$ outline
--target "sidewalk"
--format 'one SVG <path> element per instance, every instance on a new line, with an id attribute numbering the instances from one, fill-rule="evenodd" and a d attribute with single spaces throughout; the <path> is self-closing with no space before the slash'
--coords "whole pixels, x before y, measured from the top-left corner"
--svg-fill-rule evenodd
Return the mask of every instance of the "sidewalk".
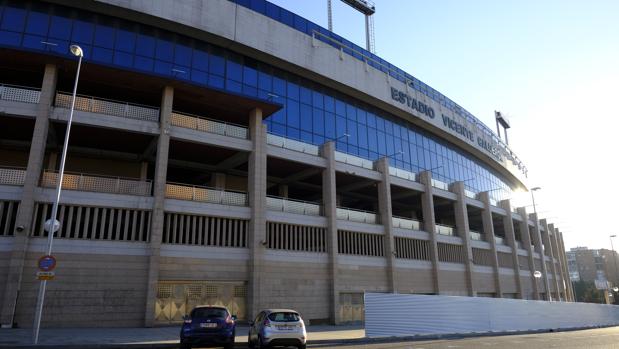
<path id="1" fill-rule="evenodd" d="M 179 343 L 179 337 L 180 326 L 171 327 L 143 328 L 75 328 L 41 329 L 38 348 L 42 347 L 47 349 L 58 348 L 103 348 L 107 349 L 118 348 L 136 349 L 141 348 L 177 348 Z M 347 325 L 341 326 L 317 325 L 308 327 L 308 344 L 318 344 L 352 342 L 362 340 L 365 336 L 365 331 L 362 325 Z M 24 349 L 32 347 L 32 329 L 0 329 L 0 348 L 17 348 Z M 248 326 L 237 326 L 236 333 L 236 343 L 246 346 Z"/>

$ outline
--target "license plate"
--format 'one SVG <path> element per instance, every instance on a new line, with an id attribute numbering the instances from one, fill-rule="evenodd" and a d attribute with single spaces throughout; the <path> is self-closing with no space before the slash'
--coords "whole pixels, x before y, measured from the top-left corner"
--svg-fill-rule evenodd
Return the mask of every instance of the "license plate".
<path id="1" fill-rule="evenodd" d="M 215 328 L 217 327 L 217 323 L 202 323 L 201 322 L 200 327 L 205 328 Z"/>
<path id="2" fill-rule="evenodd" d="M 277 326 L 277 329 L 282 330 L 292 330 L 295 328 L 292 326 L 285 325 L 284 325 Z"/>

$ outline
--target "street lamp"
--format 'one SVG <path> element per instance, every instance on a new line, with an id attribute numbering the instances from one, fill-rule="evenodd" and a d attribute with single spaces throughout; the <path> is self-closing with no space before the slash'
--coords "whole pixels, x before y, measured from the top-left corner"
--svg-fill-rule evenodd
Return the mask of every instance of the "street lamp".
<path id="1" fill-rule="evenodd" d="M 71 126 L 73 115 L 80 70 L 83 56 L 83 51 L 81 47 L 77 45 L 70 45 L 70 51 L 74 56 L 79 57 L 75 80 L 69 117 L 67 123 L 63 148 L 58 176 L 55 200 L 53 204 L 51 218 L 46 222 L 45 226 L 48 233 L 48 237 L 47 256 L 51 256 L 52 250 L 53 238 L 56 231 L 59 230 L 60 226 L 57 216 L 65 165 Z M 38 345 L 38 339 L 47 280 L 43 278 L 40 285 L 37 301 L 33 330 L 33 343 Z"/>
<path id="2" fill-rule="evenodd" d="M 534 192 L 542 189 L 540 188 L 542 187 L 535 187 L 530 189 L 532 200 L 532 201 L 534 212 L 537 216 L 536 206 L 534 196 Z"/>

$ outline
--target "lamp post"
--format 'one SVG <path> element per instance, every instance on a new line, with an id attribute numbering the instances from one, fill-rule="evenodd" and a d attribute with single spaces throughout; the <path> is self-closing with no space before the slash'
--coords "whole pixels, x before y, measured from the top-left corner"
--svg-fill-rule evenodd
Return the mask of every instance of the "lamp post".
<path id="1" fill-rule="evenodd" d="M 57 184 L 55 200 L 53 204 L 51 217 L 46 223 L 46 229 L 48 232 L 48 237 L 47 256 L 51 256 L 52 251 L 53 239 L 55 233 L 60 227 L 59 221 L 57 220 L 57 216 L 65 165 L 71 126 L 75 102 L 81 64 L 83 56 L 83 51 L 79 45 L 70 45 L 70 51 L 74 56 L 79 57 L 75 80 L 69 117 L 67 123 L 63 148 Z M 41 282 L 38 295 L 33 330 L 33 343 L 38 345 L 38 339 L 47 280 L 43 279 Z"/>
<path id="2" fill-rule="evenodd" d="M 610 239 L 612 254 L 614 263 L 615 271 L 615 276 L 617 281 L 619 282 L 619 271 L 617 267 L 617 260 L 613 244 L 613 238 L 614 238 L 618 235 L 614 234 L 612 235 L 610 235 L 609 239 Z M 613 285 L 616 286 L 618 285 Z"/>

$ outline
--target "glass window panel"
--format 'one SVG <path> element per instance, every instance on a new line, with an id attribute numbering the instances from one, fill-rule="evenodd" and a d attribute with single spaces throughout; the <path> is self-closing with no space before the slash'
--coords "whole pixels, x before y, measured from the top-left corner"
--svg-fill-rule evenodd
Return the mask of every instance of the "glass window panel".
<path id="1" fill-rule="evenodd" d="M 324 135 L 325 126 L 324 125 L 324 113 L 321 109 L 315 108 L 313 110 L 312 124 L 313 128 L 313 132 L 322 135 Z"/>
<path id="2" fill-rule="evenodd" d="M 187 67 L 191 65 L 192 55 L 192 48 L 187 44 L 183 44 L 177 43 L 174 48 L 174 61 L 175 65 L 181 65 Z"/>
<path id="3" fill-rule="evenodd" d="M 269 2 L 266 2 L 266 14 L 267 16 L 276 20 L 279 20 L 280 15 L 279 17 L 280 8 L 276 5 L 273 4 Z"/>
<path id="4" fill-rule="evenodd" d="M 375 151 L 377 148 L 377 135 L 376 130 L 372 128 L 368 128 L 367 131 L 367 138 L 368 136 L 367 146 L 369 149 Z"/>
<path id="5" fill-rule="evenodd" d="M 308 143 L 312 143 L 313 139 L 312 138 L 312 133 L 301 130 L 300 139 L 304 142 Z"/>
<path id="6" fill-rule="evenodd" d="M 93 39 L 94 29 L 94 24 L 90 21 L 74 20 L 72 34 L 72 41 L 85 44 L 91 44 Z"/>
<path id="7" fill-rule="evenodd" d="M 274 94 L 275 94 L 281 98 L 286 96 L 286 82 L 282 79 L 278 77 L 273 77 L 273 90 Z"/>
<path id="8" fill-rule="evenodd" d="M 148 57 L 153 57 L 155 48 L 155 39 L 149 35 L 142 34 L 138 34 L 136 44 L 136 53 L 143 56 Z"/>
<path id="9" fill-rule="evenodd" d="M 286 133 L 287 137 L 294 139 L 300 139 L 300 130 L 295 128 L 289 127 L 287 127 L 287 131 Z"/>
<path id="10" fill-rule="evenodd" d="M 333 112 L 335 111 L 335 102 L 333 97 L 326 95 L 324 97 L 324 106 L 326 111 Z"/>
<path id="11" fill-rule="evenodd" d="M 368 128 L 364 125 L 363 125 L 359 123 L 356 125 L 358 126 L 357 130 L 358 136 L 358 141 L 359 147 L 363 149 L 367 149 L 368 145 L 368 139 L 367 134 Z"/>
<path id="12" fill-rule="evenodd" d="M 334 137 L 341 137 L 345 134 L 347 133 L 346 128 L 346 119 L 342 117 L 338 116 L 336 118 L 336 136 Z"/>
<path id="13" fill-rule="evenodd" d="M 51 18 L 51 23 L 49 31 L 49 36 L 53 38 L 62 39 L 68 40 L 70 38 L 72 27 L 72 22 L 68 18 L 54 15 Z"/>
<path id="14" fill-rule="evenodd" d="M 271 91 L 272 89 L 272 78 L 270 74 L 260 71 L 258 74 L 258 87 L 266 91 Z"/>
<path id="15" fill-rule="evenodd" d="M 158 60 L 155 61 L 154 70 L 155 72 L 166 76 L 170 76 L 174 73 L 172 71 L 173 67 L 172 63 Z"/>
<path id="16" fill-rule="evenodd" d="M 94 45 L 99 47 L 110 48 L 110 49 L 114 47 L 115 31 L 113 27 L 112 28 L 113 23 L 100 23 L 95 26 L 95 36 Z M 102 22 L 102 20 L 99 21 Z"/>
<path id="17" fill-rule="evenodd" d="M 250 0 L 250 8 L 253 10 L 262 14 L 265 14 L 266 10 L 266 1 L 262 0 Z"/>
<path id="18" fill-rule="evenodd" d="M 379 130 L 377 134 L 378 136 L 378 140 L 377 138 L 378 144 L 378 153 L 381 155 L 386 155 L 386 136 L 384 132 L 380 131 Z"/>
<path id="19" fill-rule="evenodd" d="M 225 72 L 225 60 L 224 60 L 222 52 L 218 50 L 213 50 L 211 53 L 209 63 L 209 72 L 216 75 L 221 76 L 223 77 Z"/>
<path id="20" fill-rule="evenodd" d="M 290 126 L 295 128 L 299 128 L 300 125 L 299 104 L 298 102 L 288 99 L 287 102 L 286 110 L 287 114 L 287 126 Z"/>
<path id="21" fill-rule="evenodd" d="M 312 91 L 312 103 L 314 107 L 323 109 L 324 108 L 323 95 L 322 93 L 316 91 Z"/>
<path id="22" fill-rule="evenodd" d="M 226 64 L 226 78 L 238 82 L 242 82 L 242 58 L 237 55 L 229 55 Z"/>
<path id="23" fill-rule="evenodd" d="M 312 132 L 312 108 L 308 105 L 301 103 L 300 106 L 300 126 L 301 130 Z"/>
<path id="24" fill-rule="evenodd" d="M 227 79 L 226 80 L 226 89 L 233 92 L 240 93 L 242 92 L 242 84 L 239 82 L 233 80 Z"/>
<path id="25" fill-rule="evenodd" d="M 335 125 L 335 116 L 334 114 L 330 112 L 326 112 L 325 115 L 325 135 L 327 139 L 331 140 L 335 139 L 336 130 Z"/>
<path id="26" fill-rule="evenodd" d="M 18 32 L 22 32 L 24 29 L 26 18 L 26 10 L 21 8 L 11 7 L 5 7 L 2 19 L 2 23 L 0 29 L 13 31 Z"/>
<path id="27" fill-rule="evenodd" d="M 93 47 L 92 58 L 95 61 L 102 63 L 112 63 L 113 61 L 113 52 L 112 50 L 98 47 Z"/>
<path id="28" fill-rule="evenodd" d="M 208 78 L 208 74 L 202 71 L 193 69 L 191 72 L 191 80 L 196 83 L 203 85 L 207 84 Z"/>
<path id="29" fill-rule="evenodd" d="M 358 145 L 357 132 L 357 123 L 353 120 L 347 119 L 346 121 L 347 125 L 346 130 L 349 135 L 348 139 L 348 143 L 356 146 Z"/>
<path id="30" fill-rule="evenodd" d="M 170 36 L 164 36 L 156 39 L 156 47 L 155 56 L 157 60 L 168 62 L 173 62 L 173 51 L 174 45 Z"/>
<path id="31" fill-rule="evenodd" d="M 213 87 L 216 88 L 223 89 L 224 87 L 224 78 L 220 76 L 211 74 L 209 74 L 208 85 Z"/>
<path id="32" fill-rule="evenodd" d="M 300 88 L 300 101 L 303 103 L 310 105 L 312 104 L 312 94 L 311 90 L 306 87 L 302 86 Z"/>
<path id="33" fill-rule="evenodd" d="M 286 134 L 286 129 L 285 125 L 279 123 L 273 122 L 272 125 L 271 132 L 277 135 L 281 135 L 285 136 Z"/>
<path id="34" fill-rule="evenodd" d="M 288 98 L 291 98 L 298 101 L 300 96 L 299 86 L 296 84 L 292 82 L 288 81 L 287 84 L 287 94 Z"/>
<path id="35" fill-rule="evenodd" d="M 293 13 L 284 9 L 281 9 L 280 12 L 280 18 L 281 22 L 287 25 L 292 26 L 293 26 Z"/>
<path id="36" fill-rule="evenodd" d="M 194 69 L 198 69 L 204 72 L 207 72 L 208 70 L 209 63 L 209 59 L 207 50 L 203 49 L 195 49 L 193 50 L 192 59 L 192 66 Z"/>
<path id="37" fill-rule="evenodd" d="M 28 18 L 26 28 L 26 32 L 32 34 L 36 34 L 46 36 L 48 32 L 50 18 L 49 14 L 40 12 L 31 11 L 28 15 Z"/>
<path id="38" fill-rule="evenodd" d="M 46 45 L 41 41 L 46 41 L 44 36 L 34 35 L 25 34 L 23 38 L 22 45 L 25 47 L 38 50 L 46 50 L 48 45 Z"/>
<path id="39" fill-rule="evenodd" d="M 153 59 L 139 56 L 135 56 L 134 59 L 134 67 L 139 70 L 146 71 L 153 71 L 154 61 Z"/>
<path id="40" fill-rule="evenodd" d="M 346 106 L 344 102 L 338 99 L 338 100 L 335 101 L 335 110 L 337 115 L 345 116 L 346 114 Z"/>
<path id="41" fill-rule="evenodd" d="M 127 67 L 131 67 L 133 64 L 133 55 L 123 52 L 119 51 L 115 51 L 114 56 L 114 64 L 116 64 Z"/>
<path id="42" fill-rule="evenodd" d="M 255 87 L 243 84 L 242 85 L 242 93 L 249 96 L 256 97 L 258 94 L 258 89 Z"/>
<path id="43" fill-rule="evenodd" d="M 243 83 L 250 86 L 255 87 L 257 87 L 258 83 L 257 81 L 258 79 L 258 75 L 257 70 L 253 68 L 246 65 L 243 68 Z"/>

